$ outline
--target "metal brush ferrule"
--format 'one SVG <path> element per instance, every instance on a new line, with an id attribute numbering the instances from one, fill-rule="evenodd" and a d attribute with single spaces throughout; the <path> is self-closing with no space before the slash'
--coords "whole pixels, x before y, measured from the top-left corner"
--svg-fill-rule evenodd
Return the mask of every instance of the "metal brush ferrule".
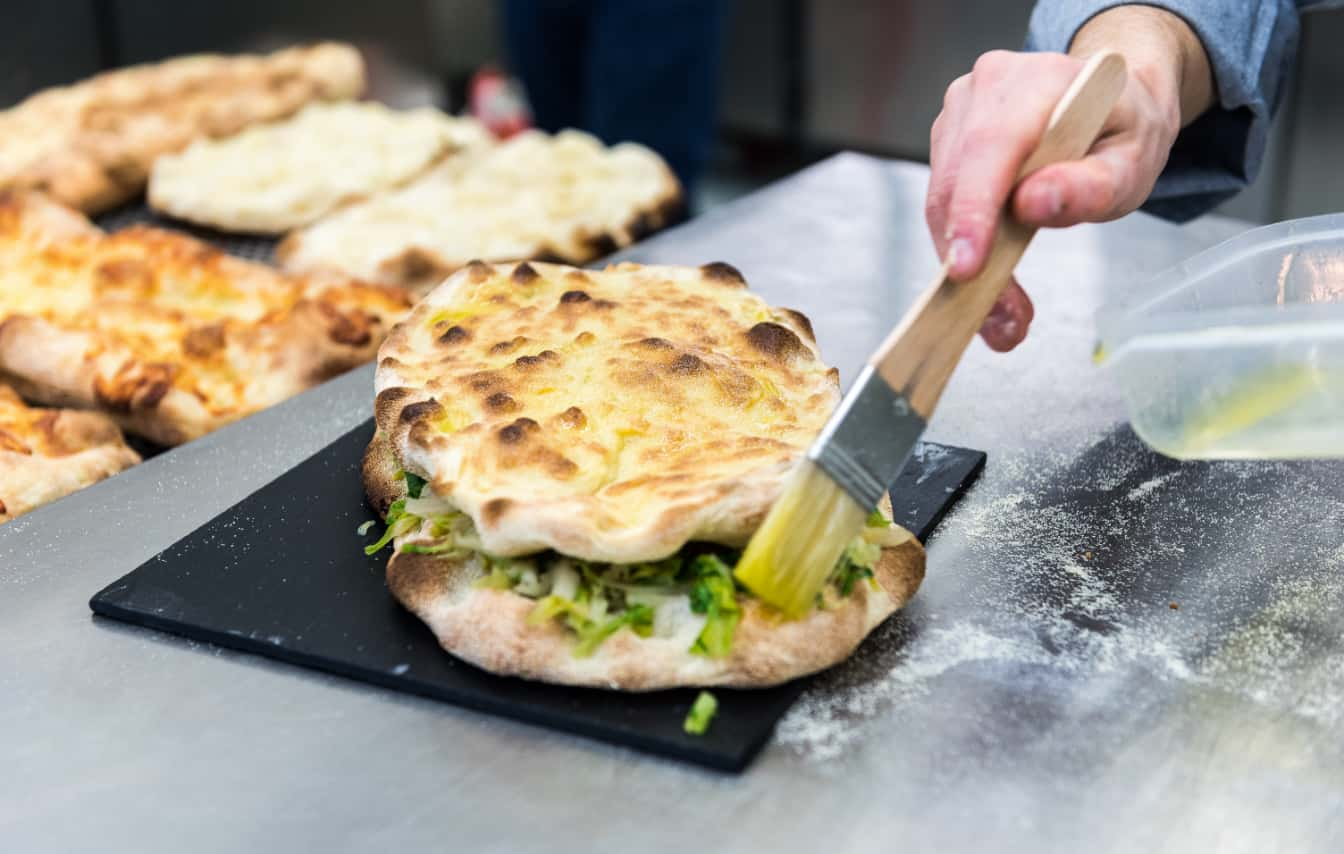
<path id="1" fill-rule="evenodd" d="M 912 407 L 904 395 L 892 389 L 870 364 L 859 374 L 806 455 L 865 509 L 874 508 L 899 475 L 925 427 L 925 420 Z"/>

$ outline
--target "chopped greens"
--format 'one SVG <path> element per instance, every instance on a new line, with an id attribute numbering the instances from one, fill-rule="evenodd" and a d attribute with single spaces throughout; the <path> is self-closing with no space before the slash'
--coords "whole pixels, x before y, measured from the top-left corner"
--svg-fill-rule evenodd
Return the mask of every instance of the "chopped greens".
<path id="1" fill-rule="evenodd" d="M 404 474 L 408 495 L 412 498 L 420 498 L 427 481 L 419 476 L 406 470 Z"/>
<path id="2" fill-rule="evenodd" d="M 536 601 L 527 620 L 537 626 L 556 619 L 577 636 L 573 652 L 576 657 L 591 656 L 605 640 L 626 627 L 643 638 L 653 634 L 657 608 L 678 599 L 705 620 L 688 651 L 714 659 L 729 656 L 743 612 L 740 596 L 748 595 L 735 585 L 731 566 L 737 554 L 721 547 L 693 546 L 682 553 L 659 560 L 625 564 L 594 563 L 548 552 L 521 557 L 502 557 L 484 553 L 472 519 L 426 489 L 426 480 L 404 469 L 397 476 L 405 481 L 407 496 L 391 504 L 386 515 L 387 528 L 379 539 L 365 548 L 366 554 L 374 554 L 399 537 L 418 531 L 417 542 L 402 542 L 401 553 L 468 557 L 478 562 L 484 573 L 472 583 L 475 588 L 509 591 Z M 850 597 L 856 585 L 865 580 L 876 588 L 873 569 L 885 546 L 909 537 L 875 510 L 867 519 L 865 533 L 849 545 L 833 571 L 829 583 L 839 597 Z M 718 706 L 711 694 L 702 692 L 686 721 L 687 732 L 703 733 Z M 818 595 L 817 608 L 828 608 L 827 595 Z M 373 522 L 360 527 L 361 536 L 368 532 Z"/>
<path id="3" fill-rule="evenodd" d="M 714 695 L 707 691 L 700 691 L 692 705 L 683 723 L 683 728 L 686 733 L 693 735 L 704 735 L 718 710 L 718 702 Z"/>
<path id="4" fill-rule="evenodd" d="M 369 519 L 357 527 L 357 534 L 360 536 L 366 536 L 371 529 L 376 525 L 376 520 Z"/>
<path id="5" fill-rule="evenodd" d="M 741 613 L 730 567 L 720 558 L 711 554 L 698 555 L 692 562 L 691 568 L 695 581 L 690 591 L 690 605 L 692 612 L 706 615 L 706 624 L 690 649 L 692 653 L 714 658 L 723 658 L 730 652 L 735 632 Z"/>
<path id="6" fill-rule="evenodd" d="M 603 600 L 594 597 L 586 587 L 581 587 L 579 598 L 569 599 L 553 594 L 540 599 L 529 615 L 528 622 L 532 625 L 540 625 L 558 617 L 579 636 L 574 652 L 575 657 L 583 658 L 592 655 L 602 642 L 624 626 L 628 626 L 638 635 L 646 637 L 652 633 L 654 610 L 645 604 L 634 604 L 618 615 L 606 618 Z"/>
<path id="7" fill-rule="evenodd" d="M 365 555 L 372 555 L 381 550 L 395 538 L 409 532 L 420 524 L 420 517 L 407 513 L 405 507 L 406 499 L 398 499 L 389 507 L 386 517 L 387 527 L 380 539 L 371 545 L 365 547 Z"/>

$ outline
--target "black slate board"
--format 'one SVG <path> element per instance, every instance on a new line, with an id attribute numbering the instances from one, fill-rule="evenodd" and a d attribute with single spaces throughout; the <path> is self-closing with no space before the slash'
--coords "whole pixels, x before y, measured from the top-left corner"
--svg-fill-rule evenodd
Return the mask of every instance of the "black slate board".
<path id="1" fill-rule="evenodd" d="M 98 614 L 477 709 L 731 771 L 741 771 L 767 741 L 777 721 L 803 690 L 807 680 L 755 691 L 716 690 L 720 711 L 706 736 L 687 736 L 680 727 L 696 692 L 680 690 L 639 695 L 560 687 L 491 675 L 446 655 L 421 621 L 399 606 L 384 587 L 383 572 L 388 552 L 366 558 L 357 526 L 375 516 L 365 501 L 359 470 L 361 455 L 374 429 L 370 420 L 95 595 L 89 605 Z M 923 540 L 984 467 L 985 453 L 929 443 L 919 446 L 893 492 L 893 505 L 904 510 L 899 521 Z"/>

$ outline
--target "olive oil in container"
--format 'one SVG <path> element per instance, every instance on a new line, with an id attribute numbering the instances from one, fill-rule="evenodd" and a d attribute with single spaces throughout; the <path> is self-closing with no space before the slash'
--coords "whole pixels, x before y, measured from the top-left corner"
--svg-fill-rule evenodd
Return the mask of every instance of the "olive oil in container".
<path id="1" fill-rule="evenodd" d="M 1121 304 L 1109 304 L 1099 313 L 1097 359 L 1122 387 L 1135 431 L 1152 447 L 1169 456 L 1191 459 L 1240 459 L 1344 458 L 1344 215 L 1330 215 L 1275 224 L 1246 232 L 1156 277 Z"/>

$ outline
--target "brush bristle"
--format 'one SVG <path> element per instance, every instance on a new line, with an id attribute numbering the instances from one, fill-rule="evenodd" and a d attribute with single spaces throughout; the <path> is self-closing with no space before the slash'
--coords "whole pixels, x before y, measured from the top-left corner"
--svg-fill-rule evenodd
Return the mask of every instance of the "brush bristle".
<path id="1" fill-rule="evenodd" d="M 759 598 L 792 617 L 800 617 L 810 610 L 847 545 L 860 533 L 870 508 L 863 508 L 826 473 L 810 461 L 804 460 L 792 473 L 781 494 L 750 541 L 734 572 L 736 579 Z"/>

